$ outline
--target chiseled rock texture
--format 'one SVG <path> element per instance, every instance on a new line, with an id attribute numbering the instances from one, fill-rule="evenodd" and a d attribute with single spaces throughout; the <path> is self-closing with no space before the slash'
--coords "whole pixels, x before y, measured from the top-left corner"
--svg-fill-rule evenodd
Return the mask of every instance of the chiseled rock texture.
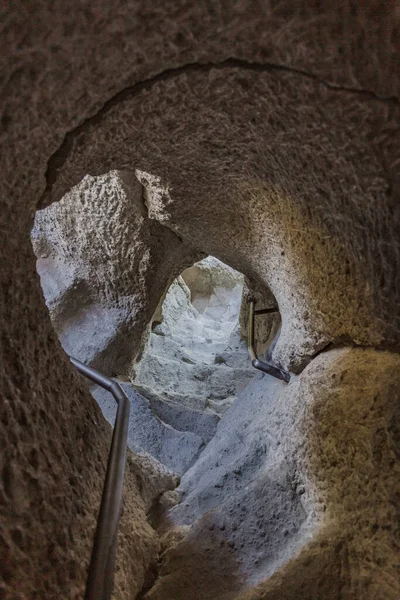
<path id="1" fill-rule="evenodd" d="M 135 164 L 141 169 L 138 177 L 146 189 L 148 216 L 172 229 L 183 239 L 257 280 L 265 281 L 277 300 L 282 318 L 282 331 L 274 352 L 275 361 L 286 370 L 299 371 L 310 357 L 330 343 L 346 342 L 392 349 L 399 349 L 398 264 L 399 207 L 391 173 L 400 158 L 399 132 L 400 108 L 396 102 L 383 102 L 371 96 L 334 89 L 324 83 L 298 73 L 230 66 L 193 69 L 170 73 L 138 92 L 132 91 L 80 128 L 76 143 L 71 137 L 71 151 L 67 153 L 44 199 L 58 199 L 87 172 L 98 173 Z"/>
<path id="2" fill-rule="evenodd" d="M 162 293 L 172 278 L 194 258 L 200 256 L 168 229 L 149 219 L 144 204 L 142 188 L 131 173 L 112 172 L 96 178 L 88 176 L 59 202 L 36 214 L 35 225 L 31 234 L 34 250 L 38 258 L 37 266 L 43 291 L 53 324 L 65 351 L 85 363 L 90 364 L 108 374 L 128 374 L 135 358 L 140 355 L 143 337 Z"/>
<path id="3" fill-rule="evenodd" d="M 281 317 L 277 303 L 271 291 L 266 287 L 252 284 L 253 283 L 247 280 L 243 288 L 241 308 L 239 318 L 240 326 L 240 337 L 248 343 L 248 334 L 250 303 L 251 299 L 253 301 L 255 310 L 276 308 L 276 312 L 262 315 L 256 315 L 254 322 L 254 346 L 257 353 L 260 357 L 264 356 L 271 362 L 273 350 L 279 337 L 281 328 Z"/>
<path id="4" fill-rule="evenodd" d="M 86 575 L 104 478 L 110 440 L 110 428 L 105 422 L 98 407 L 74 373 L 70 371 L 50 328 L 42 333 L 41 344 L 52 342 L 59 353 L 60 364 L 64 363 L 64 372 L 58 381 L 51 381 L 52 368 L 49 364 L 49 357 L 38 359 L 35 366 L 39 373 L 31 371 L 31 377 L 37 374 L 41 379 L 41 388 L 25 390 L 22 379 L 19 388 L 12 387 L 9 379 L 2 388 L 1 471 L 2 475 L 0 536 L 1 596 L 6 599 L 57 598 L 63 597 L 78 599 L 83 598 Z M 118 541 L 117 571 L 115 581 L 115 596 L 119 597 L 140 592 L 148 577 L 148 571 L 155 567 L 160 541 L 146 519 L 146 515 L 159 495 L 176 486 L 176 478 L 147 457 L 135 456 L 129 453 L 127 457 L 122 518 Z M 17 392 L 18 403 L 13 413 L 12 391 Z M 30 404 L 23 403 L 23 390 L 30 397 Z"/>
<path id="5" fill-rule="evenodd" d="M 190 245 L 225 262 L 273 291 L 282 315 L 282 332 L 274 356 L 285 367 L 297 370 L 327 343 L 336 342 L 399 349 L 398 261 L 399 251 L 399 16 L 397 3 L 348 0 L 324 3 L 307 0 L 239 1 L 88 2 L 38 1 L 28 7 L 6 2 L 1 9 L 1 67 L 0 190 L 2 242 L 0 246 L 0 391 L 1 488 L 0 492 L 1 594 L 9 600 L 81 598 L 111 431 L 87 391 L 83 389 L 54 333 L 43 299 L 30 238 L 36 208 L 59 199 L 86 176 L 135 169 L 158 177 L 167 194 L 155 194 L 149 177 L 147 213 L 172 228 Z M 323 429 L 305 427 L 304 442 L 311 474 L 307 487 L 329 498 L 331 535 L 313 542 L 250 595 L 256 598 L 299 598 L 338 597 L 362 600 L 399 597 L 394 570 L 399 550 L 393 551 L 395 519 L 388 499 L 398 481 L 388 431 L 397 431 L 394 356 L 379 352 L 379 377 L 361 349 L 358 360 L 332 378 L 318 358 L 306 368 L 320 370 L 313 405 Z M 136 596 L 159 557 L 156 536 L 143 519 L 147 508 L 138 491 L 152 478 L 143 469 L 140 483 L 135 465 L 127 469 L 126 507 L 121 528 L 116 597 L 126 599 Z M 240 572 L 230 568 L 231 549 L 205 577 L 206 543 L 203 538 L 197 572 L 209 581 L 224 581 L 229 595 Z M 346 394 L 340 394 L 339 377 L 344 377 Z"/>

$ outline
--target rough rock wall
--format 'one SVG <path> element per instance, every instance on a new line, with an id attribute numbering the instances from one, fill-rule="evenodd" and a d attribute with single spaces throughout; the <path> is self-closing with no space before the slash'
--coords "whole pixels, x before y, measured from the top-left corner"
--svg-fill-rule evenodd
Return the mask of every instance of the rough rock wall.
<path id="1" fill-rule="evenodd" d="M 1 89 L 2 93 L 0 141 L 1 180 L 0 187 L 2 229 L 1 260 L 1 402 L 2 441 L 6 449 L 4 459 L 18 474 L 18 488 L 29 480 L 26 451 L 40 437 L 40 452 L 47 456 L 36 474 L 43 488 L 27 513 L 26 494 L 10 494 L 7 473 L 3 470 L 1 524 L 6 543 L 9 568 L 2 582 L 4 596 L 34 598 L 38 587 L 41 598 L 73 597 L 73 589 L 82 589 L 93 520 L 91 510 L 73 518 L 83 497 L 97 505 L 101 474 L 89 466 L 90 457 L 109 443 L 110 429 L 89 427 L 81 439 L 82 451 L 76 454 L 67 434 L 80 431 L 83 408 L 92 419 L 97 413 L 90 396 L 81 389 L 53 333 L 43 300 L 29 237 L 35 210 L 47 183 L 51 184 L 73 140 L 81 133 L 75 128 L 89 117 L 101 113 L 103 105 L 132 85 L 145 90 L 155 75 L 177 68 L 185 72 L 189 63 L 216 63 L 231 58 L 252 63 L 281 66 L 289 78 L 293 70 L 301 70 L 334 86 L 368 91 L 359 95 L 369 104 L 374 96 L 399 98 L 399 17 L 396 3 L 342 1 L 333 3 L 276 1 L 264 4 L 251 0 L 237 2 L 179 2 L 173 0 L 159 3 L 75 2 L 73 11 L 68 3 L 57 0 L 29 5 L 5 3 L 1 9 Z M 396 153 L 398 149 L 398 120 L 392 118 L 393 103 L 381 103 L 387 123 L 366 135 L 363 104 L 353 104 L 357 133 L 371 140 L 377 156 L 384 164 L 386 197 L 396 206 L 399 187 Z M 389 252 L 390 236 L 378 217 L 371 231 L 380 252 Z M 87 472 L 88 476 L 73 498 L 63 474 Z M 377 206 L 386 206 L 378 186 L 373 185 L 375 202 L 365 204 L 366 195 L 362 189 L 362 207 L 375 218 Z M 376 163 L 363 151 L 355 157 L 359 169 L 369 170 Z M 356 205 L 350 192 L 359 184 L 345 180 L 342 188 L 348 191 L 342 201 Z M 60 530 L 74 521 L 76 528 L 74 540 L 60 537 Z M 140 527 L 132 534 L 132 523 L 122 529 L 140 549 Z M 120 578 L 130 577 L 139 563 L 134 561 L 120 569 Z M 64 566 L 74 559 L 77 547 L 79 568 L 76 574 L 67 573 Z M 50 501 L 62 489 L 64 500 L 58 507 L 56 520 Z M 320 564 L 321 580 L 334 577 L 330 564 Z M 308 155 L 299 177 L 306 177 L 315 167 Z M 354 95 L 338 90 L 337 105 L 348 103 Z M 63 475 L 57 483 L 50 472 L 58 464 Z M 40 416 L 49 418 L 54 425 L 51 429 L 40 426 Z M 315 568 L 303 585 L 316 586 Z M 25 535 L 12 539 L 8 532 L 21 527 Z M 111 155 L 114 132 L 110 130 L 106 154 Z M 343 133 L 342 155 L 349 151 L 348 137 Z M 247 137 L 243 138 L 241 157 L 247 154 Z M 388 224 L 397 227 L 393 214 L 387 214 Z M 143 132 L 138 128 L 134 145 L 139 144 Z M 293 131 L 302 126 L 303 116 L 295 121 Z M 386 270 L 376 273 L 384 286 Z M 171 156 L 170 173 L 176 168 L 176 158 Z M 369 228 L 360 217 L 357 229 Z M 243 96 L 244 106 L 256 89 Z M 319 115 L 318 102 L 309 111 Z M 342 116 L 332 112 L 335 125 Z M 149 561 L 140 562 L 139 568 L 145 570 Z M 286 579 L 287 598 L 292 583 Z M 204 219 L 199 219 L 196 227 L 204 227 Z M 326 127 L 326 138 L 331 139 L 331 130 Z M 333 163 L 328 161 L 325 172 L 329 172 Z M 299 563 L 292 568 L 305 572 Z M 226 131 L 233 125 L 227 118 Z M 305 132 L 301 130 L 298 139 L 303 140 Z M 340 214 L 338 228 L 344 222 Z M 338 183 L 343 170 L 340 164 Z M 215 208 L 219 195 L 214 194 Z M 370 284 L 375 290 L 376 278 Z"/>
<path id="2" fill-rule="evenodd" d="M 278 308 L 275 298 L 269 289 L 263 286 L 263 289 L 247 280 L 243 289 L 241 307 L 239 320 L 240 322 L 240 334 L 243 340 L 248 341 L 248 331 L 249 321 L 250 301 L 253 301 L 255 310 L 269 308 Z M 281 317 L 279 312 L 268 314 L 255 316 L 254 325 L 254 344 L 257 353 L 261 358 L 268 349 L 268 360 L 272 359 L 272 351 L 276 343 L 280 333 L 281 323 Z"/>
<path id="3" fill-rule="evenodd" d="M 250 362 L 246 345 L 239 340 L 238 319 L 244 277 L 212 257 L 208 258 L 185 270 L 170 286 L 162 304 L 157 320 L 153 320 L 153 328 L 142 356 L 130 374 L 131 383 L 120 383 L 130 400 L 131 410 L 128 433 L 128 446 L 136 452 L 149 454 L 181 477 L 192 466 L 215 433 L 221 416 L 234 402 L 238 393 L 246 386 L 255 374 Z M 91 391 L 108 422 L 114 423 L 116 408 L 112 397 L 104 390 L 95 386 Z"/>
<path id="4" fill-rule="evenodd" d="M 190 301 L 196 310 L 204 316 L 216 320 L 237 322 L 241 304 L 241 294 L 243 287 L 243 276 L 227 265 L 225 265 L 213 257 L 208 257 L 183 271 L 182 276 L 183 280 L 190 290 Z"/>
<path id="5" fill-rule="evenodd" d="M 217 600 L 222 599 L 259 600 L 308 598 L 314 600 L 347 598 L 396 600 L 400 594 L 400 558 L 398 553 L 399 527 L 396 518 L 400 489 L 398 412 L 400 359 L 398 355 L 370 350 L 342 349 L 323 353 L 287 385 L 262 375 L 252 382 L 221 422 L 215 436 L 196 463 L 183 477 L 180 488 L 181 502 L 167 514 L 167 521 L 179 529 L 166 532 L 162 545 L 164 550 L 159 578 L 146 597 L 150 600 Z"/>
<path id="6" fill-rule="evenodd" d="M 65 351 L 85 363 L 93 365 L 107 374 L 129 374 L 135 357 L 140 356 L 147 327 L 161 294 L 178 271 L 200 255 L 170 231 L 147 217 L 141 186 L 130 173 L 113 172 L 97 178 L 88 176 L 58 203 L 37 213 L 31 236 L 38 261 L 37 266 L 46 303 L 49 308 L 51 319 Z"/>
<path id="7" fill-rule="evenodd" d="M 24 364 L 25 372 L 18 365 L 19 353 L 7 339 L 2 339 L 2 348 L 8 350 L 9 367 L 2 377 L 1 428 L 1 463 L 2 485 L 0 496 L 1 517 L 0 530 L 1 597 L 7 599 L 65 598 L 80 599 L 83 595 L 110 442 L 110 428 L 105 422 L 99 409 L 65 359 L 43 309 L 40 331 L 35 331 L 40 353 Z M 129 455 L 127 460 L 124 493 L 123 513 L 118 541 L 118 569 L 115 580 L 115 597 L 123 597 L 140 592 L 149 570 L 156 563 L 159 547 L 158 537 L 147 522 L 146 515 L 156 498 L 167 489 L 174 489 L 175 478 L 157 469 L 149 459 Z M 46 349 L 49 345 L 58 353 L 58 365 Z M 39 382 L 35 388 L 32 383 L 37 376 Z M 40 315 L 40 304 L 36 316 Z"/>
<path id="8" fill-rule="evenodd" d="M 142 169 L 137 175 L 146 188 L 149 217 L 172 229 L 199 249 L 217 257 L 256 280 L 266 283 L 277 300 L 282 318 L 282 331 L 273 356 L 286 369 L 299 371 L 310 357 L 332 342 L 399 348 L 398 278 L 399 236 L 399 204 L 390 173 L 399 159 L 400 146 L 394 142 L 399 138 L 400 109 L 397 103 L 381 101 L 367 94 L 338 90 L 299 73 L 227 65 L 174 72 L 138 91 L 134 90 L 85 123 L 77 138 L 72 137 L 52 186 L 50 198 L 59 198 L 71 184 L 77 183 L 85 172 L 97 173 L 134 164 Z"/>

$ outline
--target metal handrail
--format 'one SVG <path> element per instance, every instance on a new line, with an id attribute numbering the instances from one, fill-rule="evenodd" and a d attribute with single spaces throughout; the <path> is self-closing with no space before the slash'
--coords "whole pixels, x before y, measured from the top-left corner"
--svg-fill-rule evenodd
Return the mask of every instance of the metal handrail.
<path id="1" fill-rule="evenodd" d="M 254 301 L 252 299 L 250 303 L 248 329 L 248 347 L 253 367 L 264 372 L 287 383 L 290 381 L 290 374 L 270 364 L 259 359 L 255 348 L 254 335 L 254 326 L 255 316 L 265 314 L 270 314 L 278 312 L 277 308 L 272 308 L 257 310 L 254 307 Z"/>
<path id="2" fill-rule="evenodd" d="M 70 357 L 72 363 L 80 373 L 112 394 L 118 405 L 107 466 L 100 507 L 97 522 L 87 580 L 85 595 L 85 600 L 110 600 L 113 588 L 114 570 L 118 528 L 120 517 L 128 432 L 130 409 L 130 402 L 118 383 L 74 358 Z"/>

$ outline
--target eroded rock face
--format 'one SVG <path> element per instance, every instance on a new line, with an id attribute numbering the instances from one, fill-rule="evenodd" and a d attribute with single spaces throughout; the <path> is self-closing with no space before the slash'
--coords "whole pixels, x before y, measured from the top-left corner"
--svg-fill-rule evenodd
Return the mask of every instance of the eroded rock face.
<path id="1" fill-rule="evenodd" d="M 167 279 L 167 273 L 176 270 L 176 264 L 189 260 L 188 247 L 173 234 L 147 218 L 137 184 L 133 194 L 127 184 L 129 175 L 114 172 L 99 178 L 88 177 L 59 203 L 37 214 L 32 236 L 43 291 L 53 324 L 65 351 L 87 364 L 92 364 L 111 374 L 125 374 L 134 380 L 136 391 L 127 383 L 121 383 L 131 403 L 131 415 L 127 445 L 135 452 L 147 453 L 181 477 L 193 463 L 215 433 L 220 417 L 235 400 L 237 393 L 247 385 L 254 373 L 249 361 L 247 348 L 239 337 L 239 315 L 242 297 L 243 276 L 214 258 L 209 257 L 187 269 L 174 281 L 154 314 L 148 346 L 140 362 L 134 366 L 134 361 L 145 338 L 148 316 L 160 294 L 150 297 Z M 116 411 L 115 401 L 106 390 L 95 387 L 91 391 L 107 420 L 113 425 Z M 145 280 L 152 281 L 157 276 L 160 280 L 149 290 Z M 154 229 L 162 231 L 161 239 L 155 235 Z"/>
<path id="2" fill-rule="evenodd" d="M 135 357 L 139 356 L 148 325 L 162 292 L 176 272 L 191 261 L 198 254 L 171 232 L 148 219 L 143 202 L 141 186 L 127 173 L 112 173 L 96 178 L 88 176 L 58 203 L 37 213 L 31 236 L 38 260 L 37 265 L 45 298 L 54 326 L 65 351 L 85 363 L 94 365 L 107 374 L 128 374 Z"/>
<path id="3" fill-rule="evenodd" d="M 275 313 L 256 315 L 254 321 L 254 346 L 258 356 L 264 356 L 270 363 L 272 360 L 272 353 L 280 335 L 281 325 L 281 318 L 276 300 L 270 290 L 264 286 L 260 287 L 247 280 L 244 285 L 239 319 L 240 323 L 240 334 L 242 338 L 248 342 L 249 332 L 249 321 L 250 301 L 254 301 L 254 310 L 271 309 L 276 309 Z"/>
<path id="4" fill-rule="evenodd" d="M 244 277 L 210 256 L 184 271 L 171 285 L 153 317 L 152 332 L 140 362 L 136 365 L 131 375 L 133 384 L 120 382 L 131 403 L 131 413 L 128 436 L 128 445 L 133 451 L 149 454 L 173 472 L 181 476 L 190 468 L 215 434 L 221 416 L 234 402 L 238 393 L 247 385 L 255 373 L 250 363 L 246 346 L 239 338 L 239 315 Z M 92 393 L 107 420 L 113 425 L 116 410 L 115 403 L 108 393 L 100 388 L 92 388 Z"/>
<path id="5" fill-rule="evenodd" d="M 399 481 L 397 409 L 392 399 L 398 398 L 399 355 L 382 352 L 344 349 L 327 352 L 316 359 L 288 385 L 266 376 L 254 380 L 222 420 L 215 436 L 196 463 L 183 478 L 180 486 L 181 502 L 169 512 L 170 525 L 184 527 L 178 542 L 166 534 L 167 549 L 159 580 L 146 598 L 160 600 L 239 598 L 243 599 L 298 598 L 398 598 L 400 591 L 398 573 L 400 562 L 396 549 L 398 531 L 394 516 L 398 507 Z"/>
<path id="6" fill-rule="evenodd" d="M 8 600 L 14 598 L 83 598 L 88 566 L 109 450 L 110 430 L 99 409 L 69 365 L 44 314 L 39 339 L 42 345 L 51 341 L 59 354 L 59 361 L 63 368 L 59 382 L 51 380 L 48 355 L 40 356 L 25 374 L 40 377 L 41 387 L 29 391 L 21 381 L 18 393 L 17 413 L 13 413 L 12 393 L 16 391 L 12 378 L 15 374 L 10 367 L 2 388 L 3 398 L 1 404 L 2 426 L 1 470 L 2 476 L 0 537 L 1 595 Z M 175 487 L 177 479 L 146 457 L 129 454 L 127 458 L 122 516 L 119 537 L 117 561 L 120 567 L 115 578 L 115 595 L 120 597 L 130 593 L 137 594 L 143 587 L 149 567 L 155 564 L 159 549 L 159 539 L 147 522 L 146 514 L 160 494 Z M 31 405 L 26 403 L 22 399 L 24 393 L 29 395 Z M 63 385 L 70 390 L 69 394 L 62 395 Z M 33 422 L 27 416 L 32 408 Z M 23 578 L 18 568 L 25 569 Z M 64 565 L 63 569 L 56 569 L 59 563 Z M 47 530 L 42 515 L 46 515 Z M 69 515 L 61 520 L 60 515 Z"/>
<path id="7" fill-rule="evenodd" d="M 182 278 L 190 291 L 190 301 L 193 307 L 203 316 L 216 321 L 232 322 L 236 324 L 240 310 L 243 285 L 243 276 L 213 257 L 208 257 L 182 272 Z"/>
<path id="8" fill-rule="evenodd" d="M 204 438 L 187 428 L 172 427 L 168 422 L 168 418 L 163 421 L 153 406 L 147 399 L 133 389 L 132 384 L 119 382 L 130 402 L 131 408 L 128 435 L 128 446 L 132 451 L 141 455 L 149 455 L 162 465 L 167 468 L 171 475 L 183 475 L 195 461 L 205 446 Z M 101 387 L 92 388 L 91 392 L 102 410 L 104 416 L 113 425 L 115 421 L 116 408 L 114 399 Z"/>
<path id="9" fill-rule="evenodd" d="M 217 257 L 255 280 L 266 283 L 276 299 L 282 318 L 281 334 L 274 352 L 275 361 L 286 370 L 300 371 L 312 356 L 330 343 L 351 343 L 397 349 L 399 345 L 397 286 L 399 216 L 391 181 L 392 168 L 399 158 L 393 136 L 397 137 L 400 111 L 396 103 L 388 105 L 369 96 L 335 90 L 324 84 L 296 73 L 263 71 L 227 66 L 223 68 L 189 69 L 183 73 L 173 73 L 136 94 L 132 92 L 85 126 L 64 162 L 46 198 L 58 198 L 86 172 L 97 173 L 119 166 L 136 165 L 141 183 L 147 188 L 146 204 L 150 218 L 168 227 L 199 249 Z M 380 153 L 387 158 L 383 164 L 371 139 L 380 140 Z M 119 122 L 124 144 L 115 132 Z M 175 124 L 175 135 L 170 134 L 171 123 Z M 384 242 L 377 231 L 386 231 Z"/>
<path id="10" fill-rule="evenodd" d="M 293 315 L 301 321 L 285 334 L 295 351 L 280 350 L 281 361 L 299 364 L 322 343 L 345 334 L 362 343 L 397 343 L 398 315 L 392 308 L 397 294 L 392 277 L 396 273 L 398 181 L 399 20 L 396 4 L 345 0 L 333 3 L 296 2 L 182 3 L 171 2 L 126 4 L 77 2 L 72 12 L 69 4 L 58 0 L 51 3 L 35 2 L 27 12 L 16 3 L 7 3 L 2 20 L 2 91 L 0 200 L 2 224 L 1 265 L 1 433 L 2 447 L 1 529 L 2 595 L 14 599 L 81 597 L 105 461 L 104 448 L 109 446 L 110 433 L 89 394 L 81 387 L 53 332 L 43 299 L 29 237 L 39 199 L 55 182 L 69 153 L 76 157 L 74 185 L 87 174 L 104 174 L 112 168 L 141 168 L 161 176 L 163 185 L 173 183 L 174 214 L 169 219 L 163 206 L 162 217 L 182 229 L 193 215 L 188 237 L 195 235 L 201 249 L 272 286 L 282 308 L 294 288 L 270 284 L 270 257 L 261 258 L 270 240 L 262 240 L 263 225 L 257 226 L 264 210 L 269 225 L 281 214 L 269 205 L 270 194 L 261 193 L 248 242 L 238 235 L 244 228 L 244 217 L 233 202 L 236 196 L 223 176 L 220 188 L 213 184 L 212 173 L 232 173 L 236 182 L 251 171 L 245 157 L 256 156 L 265 168 L 260 177 L 273 176 L 289 190 L 288 199 L 301 198 L 312 225 L 304 230 L 319 239 L 285 268 L 284 282 L 311 282 L 310 270 L 326 265 L 307 287 L 306 310 L 312 305 L 312 312 L 286 311 L 287 329 Z M 326 484 L 337 493 L 336 507 L 350 507 L 349 534 L 336 545 L 318 543 L 278 572 L 254 596 L 282 599 L 303 597 L 388 598 L 397 584 L 389 569 L 394 560 L 375 552 L 375 533 L 366 543 L 368 562 L 359 562 L 351 543 L 358 538 L 359 520 L 366 498 L 372 514 L 383 515 L 388 536 L 395 520 L 372 492 L 355 505 L 340 482 L 343 474 L 333 467 Z M 146 569 L 157 560 L 157 543 L 141 508 L 130 515 L 127 508 L 119 536 L 123 560 L 118 563 L 118 597 L 129 598 L 141 588 Z M 90 116 L 97 121 L 131 90 L 136 94 L 137 115 L 145 115 L 127 136 L 136 108 L 126 110 L 125 139 L 110 126 L 102 139 L 95 135 L 86 155 L 99 151 L 91 166 L 78 154 L 78 137 L 87 130 Z M 187 65 L 218 64 L 217 72 L 209 69 L 221 116 L 209 110 L 210 128 L 194 147 L 204 117 L 196 103 L 208 105 L 207 86 L 194 87 Z M 204 569 L 207 545 L 203 540 L 197 560 L 197 574 L 207 573 L 210 592 L 223 578 L 227 595 L 236 586 L 236 562 L 214 560 L 212 572 Z M 331 447 L 345 446 L 360 428 L 347 396 L 339 400 L 342 410 L 339 426 L 330 424 L 325 433 Z M 352 446 L 346 471 L 351 497 L 364 464 L 362 446 Z M 287 228 L 274 224 L 290 240 L 273 247 L 272 259 L 283 261 L 281 252 L 302 241 L 296 215 Z M 386 438 L 375 437 L 371 478 L 387 497 L 378 476 L 386 464 Z M 357 407 L 366 406 L 365 381 L 374 387 L 359 363 L 350 374 L 347 390 L 362 395 Z M 237 126 L 229 108 L 239 88 L 238 101 L 246 127 L 235 146 L 228 134 Z M 251 87 L 245 74 L 249 63 L 269 73 L 268 86 Z M 382 418 L 382 431 L 397 429 L 392 392 Z M 236 66 L 238 87 L 222 85 L 217 76 L 224 66 Z M 126 489 L 126 506 L 143 506 L 129 470 Z M 323 369 L 314 396 L 324 398 L 332 383 Z M 262 122 L 274 124 L 270 138 L 278 143 L 266 154 L 261 146 L 268 137 Z M 223 152 L 228 153 L 226 162 L 206 170 L 203 161 Z M 188 88 L 175 81 L 162 86 L 170 69 L 179 71 Z M 171 181 L 178 164 L 187 186 L 177 198 L 178 181 Z M 72 183 L 65 174 L 56 197 L 60 198 Z M 169 98 L 179 107 L 169 115 L 162 103 Z M 292 106 L 282 101 L 289 80 Z M 309 452 L 322 461 L 321 447 L 314 444 Z M 357 259 L 361 265 L 361 283 L 354 283 Z M 324 229 L 315 228 L 316 213 L 323 215 Z M 288 169 L 289 159 L 298 156 L 297 170 Z M 183 132 L 183 121 L 193 121 L 193 131 Z M 337 260 L 322 251 L 324 245 L 334 249 Z M 302 308 L 301 295 L 287 303 Z M 312 334 L 305 345 L 304 320 Z M 229 154 L 236 146 L 239 159 L 229 161 Z M 252 147 L 248 142 L 259 128 L 260 134 Z M 371 336 L 364 321 L 370 310 Z M 266 110 L 275 101 L 283 111 Z M 73 483 L 66 474 L 83 475 Z M 221 235 L 222 217 L 226 223 L 226 236 Z M 211 124 L 219 124 L 219 138 Z M 355 562 L 349 561 L 349 543 Z M 30 456 L 39 453 L 38 465 Z M 393 371 L 384 376 L 394 382 Z M 343 423 L 349 424 L 343 439 Z M 246 214 L 252 211 L 247 198 Z"/>

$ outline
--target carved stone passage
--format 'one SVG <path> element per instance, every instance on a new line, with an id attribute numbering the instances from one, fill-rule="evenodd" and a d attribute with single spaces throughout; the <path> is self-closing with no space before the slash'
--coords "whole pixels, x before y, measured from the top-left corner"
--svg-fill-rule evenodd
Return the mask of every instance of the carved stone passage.
<path id="1" fill-rule="evenodd" d="M 47 280 L 52 315 L 63 344 L 81 348 L 83 356 L 112 375 L 128 377 L 142 352 L 158 302 L 174 279 L 186 268 L 210 254 L 243 274 L 260 300 L 273 296 L 282 317 L 281 335 L 272 355 L 277 365 L 292 372 L 289 386 L 257 374 L 222 419 L 213 438 L 179 482 L 149 456 L 128 454 L 114 599 L 190 600 L 399 600 L 399 370 L 400 142 L 399 10 L 396 2 L 285 0 L 121 2 L 66 1 L 3 4 L 0 21 L 1 91 L 0 144 L 1 178 L 0 313 L 0 595 L 7 600 L 82 599 L 111 431 L 95 401 L 71 367 L 54 330 L 45 304 L 30 238 L 36 211 L 53 202 L 58 224 L 53 236 L 68 240 L 59 257 L 36 236 L 42 266 L 64 268 L 63 279 Z M 102 343 L 93 342 L 93 323 Z"/>
<path id="2" fill-rule="evenodd" d="M 273 291 L 282 317 L 282 331 L 274 353 L 275 362 L 286 370 L 300 371 L 311 357 L 332 342 L 399 349 L 398 279 L 398 237 L 399 217 L 391 186 L 393 167 L 399 159 L 399 148 L 394 143 L 400 119 L 400 108 L 366 95 L 338 90 L 298 73 L 226 66 L 187 70 L 184 74 L 172 72 L 138 92 L 133 92 L 88 121 L 68 147 L 55 178 L 50 181 L 45 199 L 59 199 L 69 186 L 78 183 L 87 172 L 100 174 L 110 169 L 136 167 L 137 176 L 146 190 L 145 201 L 150 219 L 169 228 L 189 244 L 216 257 Z M 371 140 L 379 140 L 380 152 Z"/>
<path id="3" fill-rule="evenodd" d="M 391 525 L 396 503 L 397 414 L 391 399 L 398 396 L 396 381 L 399 357 L 394 353 L 357 349 L 328 350 L 312 360 L 289 385 L 256 374 L 250 366 L 245 342 L 240 340 L 239 314 L 243 296 L 252 295 L 259 304 L 276 304 L 267 286 L 260 284 L 251 271 L 246 273 L 251 290 L 243 291 L 243 276 L 211 257 L 187 269 L 163 292 L 159 283 L 156 301 L 147 308 L 151 279 L 144 279 L 154 259 L 188 261 L 187 247 L 162 222 L 161 206 L 174 204 L 157 179 L 139 172 L 140 181 L 149 185 L 144 195 L 129 176 L 112 172 L 104 177 L 88 178 L 59 203 L 39 214 L 32 234 L 45 294 L 63 345 L 76 342 L 70 331 L 83 331 L 78 317 L 94 297 L 102 304 L 104 325 L 113 324 L 106 311 L 128 306 L 123 338 L 113 329 L 108 345 L 96 337 L 99 321 L 88 322 L 94 362 L 98 354 L 114 375 L 120 375 L 115 346 L 131 357 L 125 373 L 131 380 L 122 384 L 132 404 L 128 446 L 143 458 L 150 453 L 149 464 L 172 488 L 173 473 L 183 477 L 176 492 L 163 492 L 151 510 L 150 520 L 160 534 L 162 549 L 159 568 L 145 586 L 147 600 L 247 598 L 257 599 L 305 597 L 351 597 L 355 580 L 358 598 L 373 597 L 376 590 L 394 599 L 397 593 L 395 552 L 396 534 Z M 91 390 L 107 419 L 113 422 L 116 407 L 101 389 Z M 181 253 L 161 254 L 163 235 L 169 236 Z M 129 345 L 139 336 L 142 341 L 150 335 L 140 360 Z M 78 273 L 92 295 L 81 294 Z M 259 328 L 260 337 L 267 339 L 269 332 Z M 132 189 L 137 189 L 136 202 L 131 202 Z M 377 569 L 368 567 L 376 555 Z M 155 227 L 156 235 L 148 235 L 149 227 Z M 361 574 L 368 568 L 368 579 Z"/>
<path id="4" fill-rule="evenodd" d="M 126 186 L 127 176 L 115 172 L 99 178 L 86 177 L 81 185 L 59 203 L 38 213 L 31 236 L 38 259 L 37 265 L 43 291 L 53 324 L 65 351 L 87 364 L 95 364 L 129 381 L 120 382 L 131 403 L 128 445 L 134 452 L 148 454 L 181 477 L 193 464 L 215 433 L 220 417 L 233 403 L 255 374 L 248 357 L 247 345 L 240 337 L 239 316 L 242 299 L 244 276 L 210 256 L 187 269 L 172 283 L 153 315 L 150 335 L 141 360 L 134 365 L 134 357 L 140 356 L 136 343 L 147 331 L 144 309 L 148 300 L 153 308 L 156 300 L 148 298 L 144 282 L 149 270 L 162 268 L 168 259 L 176 258 L 173 244 L 168 248 L 170 255 L 161 255 L 164 234 L 183 255 L 185 247 L 171 232 L 145 218 L 140 194 L 133 195 Z M 105 389 L 95 386 L 90 389 L 107 420 L 113 425 L 116 413 L 115 401 Z M 149 224 L 161 233 L 160 237 L 149 234 Z M 159 286 L 167 279 L 164 271 Z"/>

